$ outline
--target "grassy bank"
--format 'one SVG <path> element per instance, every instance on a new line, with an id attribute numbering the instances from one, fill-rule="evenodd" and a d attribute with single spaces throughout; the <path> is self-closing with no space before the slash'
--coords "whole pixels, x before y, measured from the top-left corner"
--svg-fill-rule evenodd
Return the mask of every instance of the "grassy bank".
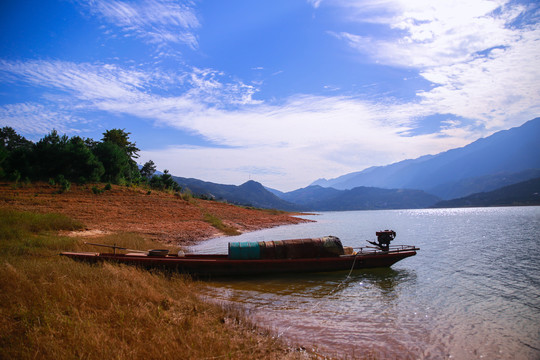
<path id="1" fill-rule="evenodd" d="M 0 208 L 0 359 L 62 359 L 71 358 L 98 359 L 203 359 L 207 358 L 230 359 L 257 359 L 310 358 L 306 353 L 291 351 L 284 345 L 246 321 L 241 312 L 231 308 L 227 309 L 201 301 L 197 295 L 198 283 L 181 275 L 146 271 L 131 267 L 110 264 L 92 265 L 76 262 L 57 255 L 62 250 L 91 250 L 79 239 L 58 235 L 58 231 L 82 229 L 84 225 L 63 215 L 51 214 L 37 214 Z M 114 234 L 93 241 L 140 249 L 165 247 L 132 234 Z"/>

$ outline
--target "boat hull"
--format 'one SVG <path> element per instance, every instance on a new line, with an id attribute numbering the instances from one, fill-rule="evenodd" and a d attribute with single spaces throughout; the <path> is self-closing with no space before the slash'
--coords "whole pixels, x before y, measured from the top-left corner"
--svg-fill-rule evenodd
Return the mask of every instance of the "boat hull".
<path id="1" fill-rule="evenodd" d="M 145 254 L 122 254 L 79 252 L 63 252 L 61 255 L 77 260 L 96 263 L 105 261 L 138 266 L 146 268 L 157 268 L 195 275 L 202 276 L 266 275 L 271 274 L 298 273 L 305 272 L 325 272 L 384 267 L 388 267 L 405 258 L 416 255 L 417 248 L 412 247 L 398 251 L 363 253 L 354 255 L 344 255 L 337 257 L 311 258 L 297 259 L 267 259 L 245 260 L 230 260 L 227 255 L 188 255 L 181 257 L 170 255 L 159 257 L 149 256 Z"/>

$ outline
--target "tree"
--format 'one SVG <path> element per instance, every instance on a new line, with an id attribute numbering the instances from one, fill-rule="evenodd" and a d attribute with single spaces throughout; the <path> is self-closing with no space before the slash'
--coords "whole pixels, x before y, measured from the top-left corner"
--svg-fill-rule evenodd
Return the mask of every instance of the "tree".
<path id="1" fill-rule="evenodd" d="M 49 134 L 45 136 L 35 144 L 32 154 L 32 178 L 47 180 L 45 179 L 53 178 L 60 174 L 64 175 L 63 171 L 70 166 L 69 154 L 66 148 L 69 140 L 67 135 L 60 136 L 56 130 L 52 130 Z"/>
<path id="2" fill-rule="evenodd" d="M 119 183 L 122 181 L 135 182 L 139 182 L 141 176 L 137 164 L 133 159 L 138 157 L 137 151 L 140 151 L 133 142 L 129 141 L 130 132 L 125 132 L 125 129 L 112 129 L 106 131 L 103 135 L 102 143 L 98 143 L 95 147 L 93 151 L 98 154 L 98 157 L 103 164 L 105 169 L 105 181 Z M 114 156 L 114 159 L 106 159 L 107 154 Z M 126 156 L 121 156 L 118 151 L 122 152 Z"/>
<path id="3" fill-rule="evenodd" d="M 9 152 L 7 150 L 0 148 L 0 176 L 12 180 L 17 180 L 20 178 L 31 178 L 33 173 L 32 148 L 19 147 Z"/>
<path id="4" fill-rule="evenodd" d="M 61 175 L 68 180 L 83 183 L 87 181 L 95 182 L 100 180 L 104 172 L 104 168 L 101 162 L 99 161 L 86 144 L 85 140 L 77 136 L 68 139 L 67 135 L 60 136 L 54 129 L 52 132 L 40 140 L 34 147 L 32 155 L 33 173 L 31 177 L 35 179 L 41 179 L 46 180 Z"/>
<path id="5" fill-rule="evenodd" d="M 169 172 L 166 168 L 163 175 L 161 175 L 161 180 L 164 185 L 166 189 L 170 189 L 179 192 L 181 189 L 180 185 L 175 181 L 169 173 Z"/>
<path id="6" fill-rule="evenodd" d="M 20 135 L 11 127 L 4 127 L 0 129 L 0 178 L 9 177 L 20 177 L 22 171 L 25 177 L 29 175 L 31 167 L 29 162 L 32 149 L 33 143 Z"/>
<path id="7" fill-rule="evenodd" d="M 156 167 L 153 161 L 151 160 L 147 161 L 142 167 L 140 171 L 141 175 L 142 176 L 147 179 L 150 179 L 156 171 Z"/>
<path id="8" fill-rule="evenodd" d="M 178 192 L 182 191 L 180 185 L 173 179 L 168 170 L 164 170 L 164 175 L 155 175 L 151 178 L 149 183 L 152 188 L 163 190 L 172 190 Z"/>
<path id="9" fill-rule="evenodd" d="M 14 129 L 10 127 L 4 127 L 0 129 L 0 147 L 8 151 L 12 151 L 18 148 L 23 148 L 30 149 L 32 145 L 32 142 L 26 139 L 20 135 L 16 133 Z"/>
<path id="10" fill-rule="evenodd" d="M 77 136 L 70 138 L 66 135 L 61 136 L 54 129 L 35 144 L 18 135 L 12 128 L 6 127 L 0 129 L 0 178 L 19 179 L 46 180 L 53 178 L 61 177 L 69 181 L 81 182 L 101 180 L 116 183 L 126 182 L 131 183 L 140 181 L 141 177 L 137 164 L 133 159 L 139 150 L 133 142 L 129 141 L 129 133 L 119 129 L 105 131 L 102 143 L 88 139 L 83 139 Z M 150 162 L 145 170 L 151 175 L 156 169 Z"/>
<path id="11" fill-rule="evenodd" d="M 106 131 L 103 135 L 102 142 L 110 142 L 115 144 L 126 152 L 130 159 L 137 158 L 139 157 L 137 152 L 141 150 L 137 148 L 135 143 L 129 142 L 129 136 L 131 133 L 125 131 L 125 129 L 112 129 Z"/>
<path id="12" fill-rule="evenodd" d="M 119 146 L 111 142 L 103 142 L 97 144 L 93 152 L 98 159 L 103 165 L 105 171 L 102 177 L 102 181 L 111 182 L 117 184 L 125 180 L 129 180 L 131 177 L 131 160 L 124 150 Z"/>
<path id="13" fill-rule="evenodd" d="M 67 153 L 66 158 L 67 158 L 66 167 L 62 172 L 70 181 L 84 182 L 88 181 L 93 182 L 99 182 L 105 171 L 103 164 L 95 157 L 95 156 L 86 144 L 84 140 L 77 136 L 70 139 L 65 149 Z"/>

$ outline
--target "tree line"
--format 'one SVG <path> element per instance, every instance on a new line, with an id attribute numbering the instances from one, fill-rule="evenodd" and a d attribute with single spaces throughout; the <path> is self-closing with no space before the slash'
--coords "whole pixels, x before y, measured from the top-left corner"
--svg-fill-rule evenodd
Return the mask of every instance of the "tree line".
<path id="1" fill-rule="evenodd" d="M 173 179 L 166 169 L 162 175 L 155 175 L 156 169 L 155 164 L 150 160 L 139 169 L 135 159 L 139 157 L 137 145 L 129 139 L 130 133 L 122 129 L 114 129 L 105 131 L 100 142 L 75 136 L 70 138 L 66 135 L 60 136 L 55 129 L 35 143 L 26 139 L 10 127 L 2 127 L 0 131 L 0 179 L 14 181 L 39 181 L 74 182 L 80 184 L 100 182 L 116 184 L 147 184 L 154 188 L 165 190 L 181 191 L 180 187 Z"/>

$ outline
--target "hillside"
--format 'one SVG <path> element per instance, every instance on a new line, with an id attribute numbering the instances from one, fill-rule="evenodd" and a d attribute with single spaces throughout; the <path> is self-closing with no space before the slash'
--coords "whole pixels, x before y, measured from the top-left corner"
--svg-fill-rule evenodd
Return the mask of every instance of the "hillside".
<path id="1" fill-rule="evenodd" d="M 540 177 L 516 184 L 511 185 L 489 192 L 484 192 L 475 194 L 465 197 L 446 201 L 442 201 L 433 206 L 439 208 L 468 207 L 506 206 L 540 205 Z"/>
<path id="2" fill-rule="evenodd" d="M 307 208 L 313 208 L 312 204 L 327 201 L 339 196 L 343 191 L 332 188 L 326 188 L 316 185 L 314 186 L 310 186 L 292 191 L 291 192 L 283 193 L 279 196 L 285 200 L 290 202 L 295 203 Z"/>
<path id="3" fill-rule="evenodd" d="M 407 160 L 385 166 L 368 168 L 362 171 L 344 175 L 331 180 L 319 179 L 312 184 L 344 190 L 362 186 L 368 186 L 386 188 L 403 188 L 423 190 L 445 199 L 455 196 L 462 196 L 477 191 L 486 191 L 490 187 L 480 187 L 472 188 L 467 186 L 472 182 L 481 185 L 480 177 L 493 176 L 499 174 L 512 175 L 532 169 L 540 169 L 540 118 L 536 118 L 518 127 L 496 133 L 488 137 L 480 139 L 464 147 L 450 150 L 436 155 L 425 156 L 412 160 Z M 453 187 L 452 193 L 445 192 L 448 187 Z M 525 180 L 516 175 L 516 181 Z M 503 182 L 500 186 L 508 185 Z"/>
<path id="4" fill-rule="evenodd" d="M 198 241 L 221 235 L 225 232 L 244 232 L 281 225 L 298 223 L 307 221 L 281 212 L 249 209 L 223 203 L 180 196 L 158 191 L 148 191 L 147 189 L 113 185 L 111 189 L 95 195 L 90 185 L 78 186 L 73 184 L 68 192 L 59 193 L 58 187 L 43 183 L 17 186 L 12 183 L 0 183 L 0 207 L 44 213 L 52 212 L 64 214 L 87 225 L 86 234 L 102 234 L 112 232 L 132 232 L 140 234 L 148 238 L 170 243 L 185 245 Z M 105 185 L 98 185 L 101 189 Z"/>
<path id="5" fill-rule="evenodd" d="M 189 189 L 193 194 L 202 195 L 215 200 L 224 200 L 230 203 L 240 205 L 271 209 L 277 209 L 291 211 L 299 211 L 300 207 L 292 203 L 286 201 L 280 198 L 273 193 L 269 191 L 259 183 L 251 180 L 239 186 L 233 185 L 226 185 L 203 181 L 196 179 L 173 176 L 173 179 L 181 186 Z"/>

